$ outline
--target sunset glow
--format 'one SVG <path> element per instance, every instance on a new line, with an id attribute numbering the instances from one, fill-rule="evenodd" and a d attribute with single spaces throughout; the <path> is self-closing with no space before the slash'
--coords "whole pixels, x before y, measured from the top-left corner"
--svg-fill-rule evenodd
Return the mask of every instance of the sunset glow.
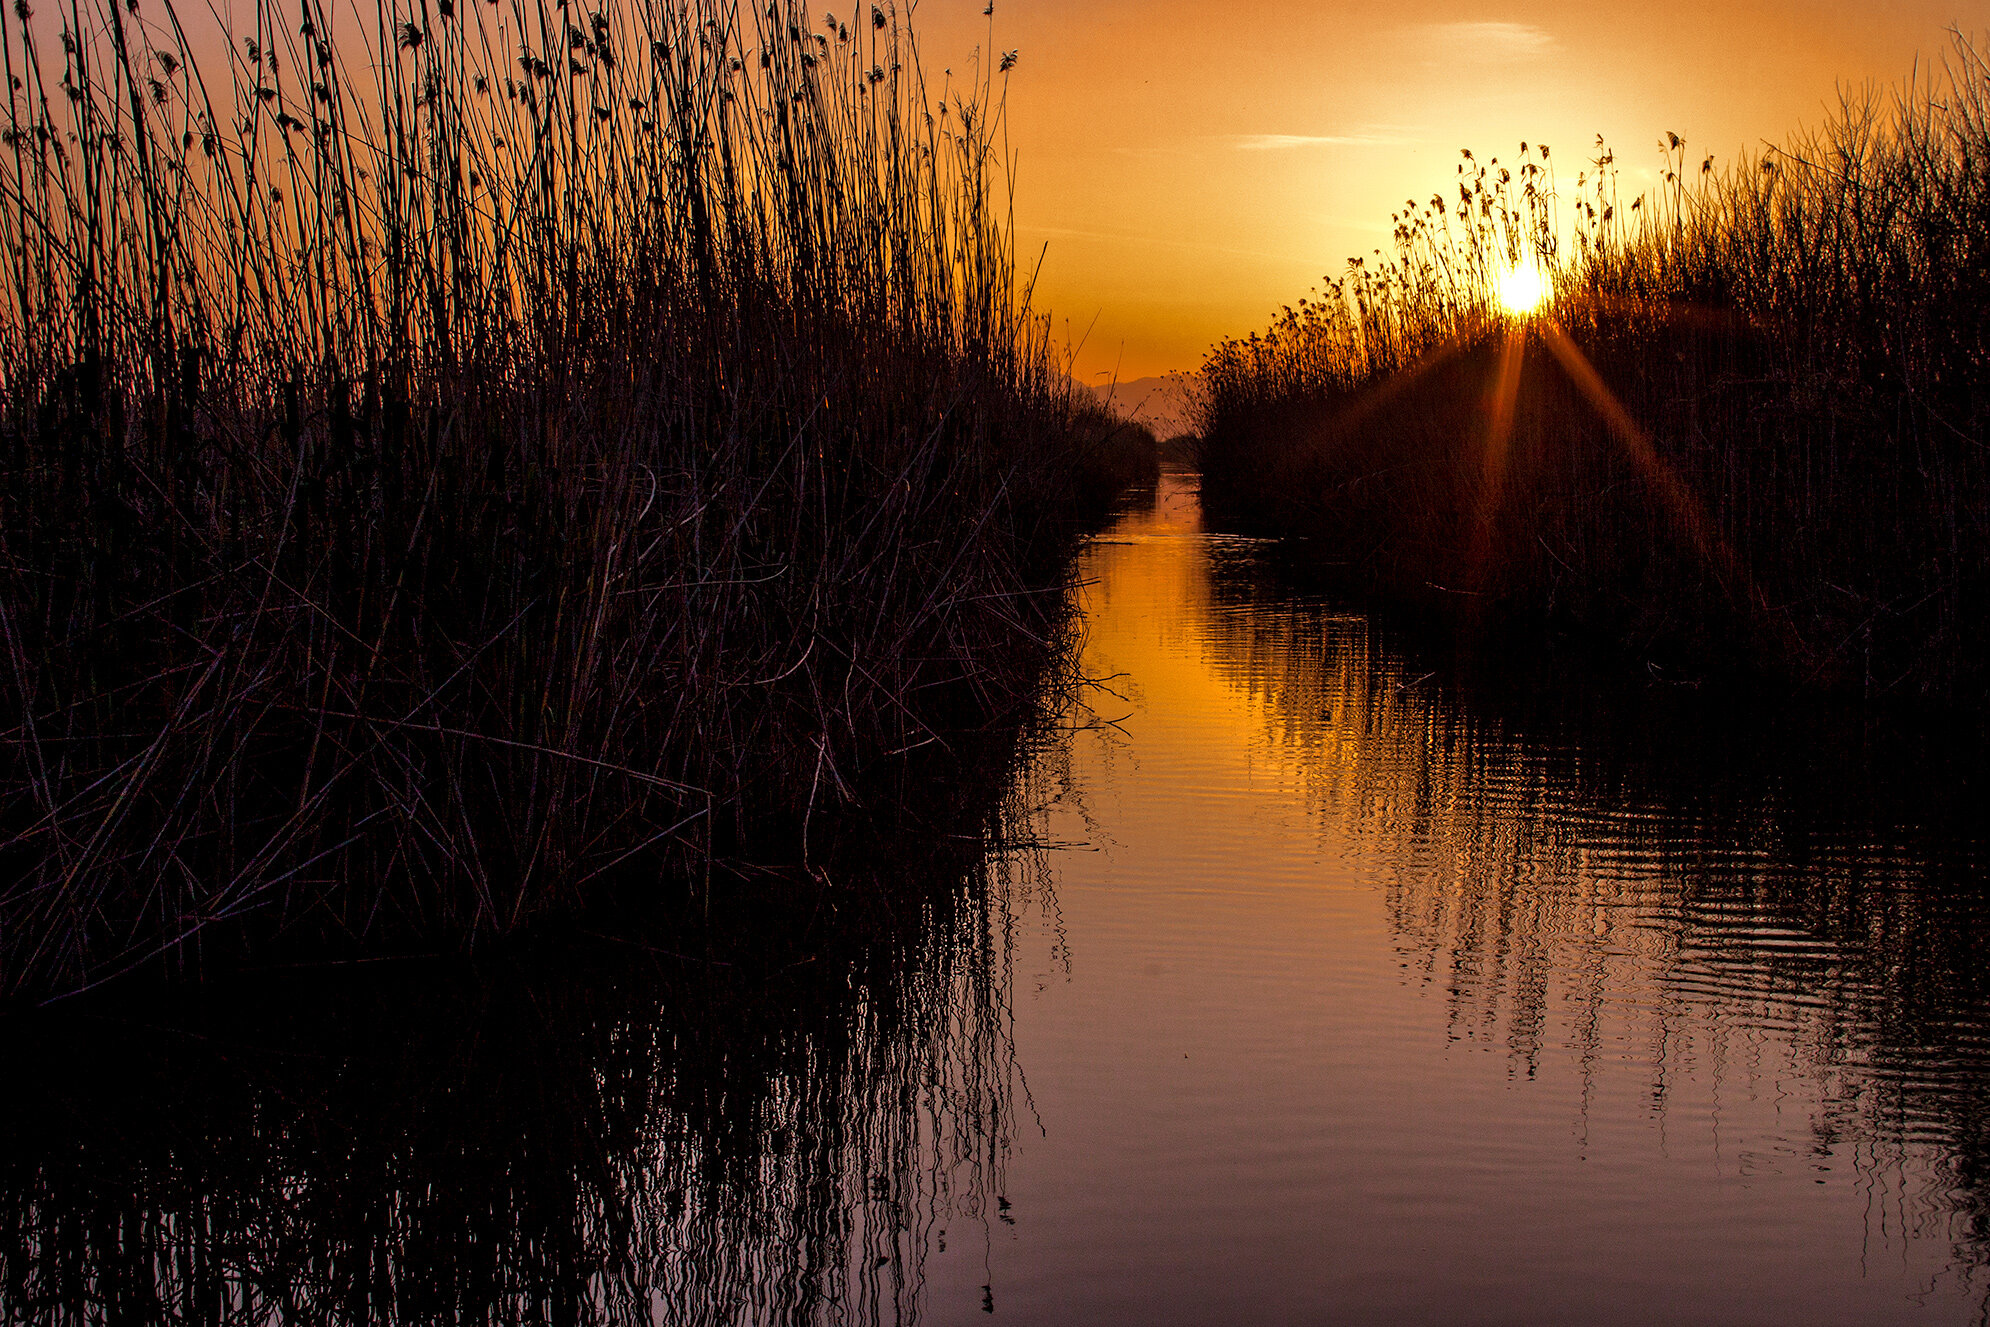
<path id="1" fill-rule="evenodd" d="M 1990 1327 L 1990 614 L 1990 0 L 1682 0 L 1669 6 L 1176 0 L 67 0 L 0 8 L 0 252 L 0 1065 L 0 1322 L 502 1323 L 551 1305 L 577 1327 L 684 1321 L 1007 1324 L 1828 1322 Z"/>
<path id="2" fill-rule="evenodd" d="M 1093 384 L 1193 369 L 1215 339 L 1247 332 L 1354 258 L 1391 249 L 1391 213 L 1453 187 L 1461 147 L 1511 166 L 1521 142 L 1552 145 L 1557 188 L 1568 197 L 1603 134 L 1623 168 L 1624 206 L 1660 183 L 1659 139 L 1676 130 L 1697 164 L 1703 151 L 1725 161 L 1822 117 L 1842 87 L 1889 83 L 1947 48 L 1947 27 L 1973 11 L 1950 0 L 1904 0 L 1881 8 L 1842 1 L 1753 0 L 1676 5 L 1657 26 L 1644 10 L 1529 0 L 1499 8 L 1449 4 L 1418 11 L 1368 0 L 1319 6 L 1272 0 L 1244 7 L 1233 32 L 1215 40 L 1203 9 L 1172 0 L 998 0 L 991 20 L 978 0 L 922 6 L 925 57 L 961 77 L 975 48 L 1020 53 L 1008 80 L 1007 127 L 1016 158 L 1017 250 L 1026 273 L 1042 256 L 1032 300 L 1077 351 L 1074 375 Z"/>

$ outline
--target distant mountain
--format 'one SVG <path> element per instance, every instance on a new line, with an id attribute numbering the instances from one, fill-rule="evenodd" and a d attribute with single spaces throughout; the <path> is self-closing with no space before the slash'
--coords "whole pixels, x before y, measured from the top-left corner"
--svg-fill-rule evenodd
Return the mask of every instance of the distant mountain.
<path id="1" fill-rule="evenodd" d="M 1089 388 L 1107 405 L 1129 418 L 1136 419 L 1145 424 L 1161 439 L 1192 430 L 1188 409 L 1189 380 L 1183 374 L 1164 377 L 1146 377 L 1105 385 L 1094 385 Z"/>

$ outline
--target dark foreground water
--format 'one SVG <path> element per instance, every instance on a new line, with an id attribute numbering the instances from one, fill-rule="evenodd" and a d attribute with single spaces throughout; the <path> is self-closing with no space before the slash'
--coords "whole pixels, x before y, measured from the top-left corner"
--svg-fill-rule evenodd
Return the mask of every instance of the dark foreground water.
<path id="1" fill-rule="evenodd" d="M 262 975 L 164 1004 L 106 1002 L 9 1030 L 0 1131 L 0 1305 L 6 1319 L 309 1321 L 532 1320 L 1103 1323 L 1978 1323 L 1990 1286 L 1990 917 L 1970 744 L 1744 704 L 1722 712 L 1685 687 L 1606 687 L 1574 666 L 1441 663 L 1350 613 L 1282 587 L 1260 546 L 1201 533 L 1191 479 L 1177 477 L 1087 554 L 1085 668 L 1092 686 L 963 851 L 912 855 L 836 885 L 806 922 L 713 921 L 696 936 L 575 947 L 558 958 Z"/>

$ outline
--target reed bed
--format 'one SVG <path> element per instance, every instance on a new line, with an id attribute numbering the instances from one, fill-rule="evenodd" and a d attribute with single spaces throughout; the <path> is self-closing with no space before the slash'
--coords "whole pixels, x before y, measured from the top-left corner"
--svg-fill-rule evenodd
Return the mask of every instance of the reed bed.
<path id="1" fill-rule="evenodd" d="M 0 165 L 7 294 L 0 321 L 0 998 L 74 990 L 161 955 L 182 964 L 240 934 L 354 945 L 500 934 L 633 878 L 637 895 L 664 889 L 656 864 L 808 855 L 825 826 L 916 752 L 946 758 L 952 732 L 1000 721 L 1026 704 L 1056 639 L 1072 513 L 1099 492 L 1109 432 L 1078 407 L 1016 280 L 1007 210 L 1003 59 L 928 81 L 906 18 L 887 4 L 812 16 L 798 4 L 699 0 L 395 0 L 367 10 L 262 4 L 234 31 L 160 1 L 78 0 L 41 15 L 22 0 L 0 46 L 12 86 Z"/>
<path id="2" fill-rule="evenodd" d="M 0 1102 L 0 1322 L 671 1324 L 917 1322 L 927 1296 L 931 1257 L 959 1222 L 992 1221 L 1026 1088 L 1016 1058 L 1012 1010 L 1025 937 L 1056 910 L 1041 817 L 1057 790 L 1056 769 L 1040 760 L 1062 698 L 1046 688 L 1025 721 L 972 736 L 986 748 L 954 778 L 927 781 L 919 810 L 945 831 L 894 837 L 885 851 L 845 855 L 828 875 L 789 870 L 740 873 L 725 888 L 667 899 L 606 933 L 554 922 L 473 953 L 265 966 L 188 983 L 159 972 L 0 1020 L 0 1053 L 22 1087 Z"/>
<path id="3" fill-rule="evenodd" d="M 1959 35 L 1942 67 L 1887 93 L 1850 94 L 1823 128 L 1722 168 L 1667 134 L 1654 188 L 1631 197 L 1613 153 L 1602 144 L 1572 171 L 1550 147 L 1528 143 L 1504 163 L 1463 153 L 1453 188 L 1398 212 L 1394 254 L 1362 262 L 1256 334 L 1215 346 L 1203 368 L 1201 405 L 1206 498 L 1218 519 L 1262 531 L 1310 536 L 1306 559 L 1346 585 L 1476 625 L 1546 618 L 1578 629 L 1672 679 L 1741 668 L 1798 688 L 1979 702 L 1990 689 L 1990 480 L 1984 443 L 1990 435 L 1990 71 L 1978 45 Z M 1549 297 L 1532 315 L 1504 309 L 1499 286 L 1515 270 L 1540 273 Z"/>

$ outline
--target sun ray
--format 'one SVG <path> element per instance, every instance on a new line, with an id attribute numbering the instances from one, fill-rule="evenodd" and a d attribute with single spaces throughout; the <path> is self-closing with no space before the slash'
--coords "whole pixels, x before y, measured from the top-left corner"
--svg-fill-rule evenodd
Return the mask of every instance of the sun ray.
<path id="1" fill-rule="evenodd" d="M 1494 553 L 1495 527 L 1504 502 L 1512 432 L 1527 333 L 1522 323 L 1510 323 L 1502 342 L 1488 404 L 1488 419 L 1482 458 L 1482 472 L 1471 559 L 1469 565 L 1474 590 L 1480 588 Z"/>
<path id="2" fill-rule="evenodd" d="M 1555 321 L 1549 319 L 1542 322 L 1543 338 L 1559 364 L 1595 409 L 1651 490 L 1658 496 L 1674 526 L 1685 535 L 1702 561 L 1715 569 L 1731 593 L 1763 607 L 1733 551 L 1708 520 L 1698 499 L 1659 453 L 1616 394 L 1606 385 L 1587 357 Z"/>
<path id="3" fill-rule="evenodd" d="M 1347 433 L 1408 388 L 1432 372 L 1458 357 L 1467 347 L 1464 338 L 1454 336 L 1444 340 L 1412 364 L 1395 372 L 1367 391 L 1331 419 L 1334 432 Z"/>

